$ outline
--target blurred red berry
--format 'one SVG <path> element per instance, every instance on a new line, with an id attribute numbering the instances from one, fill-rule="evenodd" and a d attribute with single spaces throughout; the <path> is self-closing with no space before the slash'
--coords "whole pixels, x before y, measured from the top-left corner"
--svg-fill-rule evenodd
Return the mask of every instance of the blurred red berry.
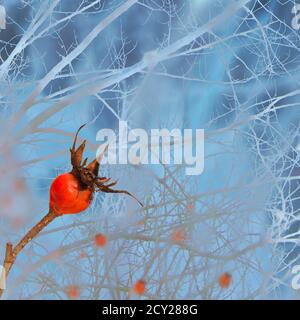
<path id="1" fill-rule="evenodd" d="M 134 285 L 133 290 L 135 294 L 139 295 L 143 295 L 145 293 L 146 287 L 146 282 L 143 280 L 138 280 Z"/>
<path id="2" fill-rule="evenodd" d="M 20 179 L 17 179 L 15 182 L 15 190 L 19 192 L 25 191 L 26 190 L 26 186 L 24 182 Z"/>
<path id="3" fill-rule="evenodd" d="M 182 244 L 186 239 L 186 234 L 184 230 L 180 229 L 177 229 L 172 233 L 171 238 L 172 242 L 178 244 Z"/>
<path id="4" fill-rule="evenodd" d="M 85 251 L 81 251 L 80 254 L 80 258 L 83 259 L 87 257 L 87 253 Z"/>
<path id="5" fill-rule="evenodd" d="M 95 237 L 95 242 L 96 246 L 100 247 L 104 247 L 107 243 L 107 239 L 106 236 L 100 233 L 98 234 L 96 234 Z"/>
<path id="6" fill-rule="evenodd" d="M 136 226 L 144 226 L 146 222 L 146 219 L 144 218 L 140 220 L 139 219 L 136 223 Z"/>
<path id="7" fill-rule="evenodd" d="M 21 228 L 24 224 L 25 222 L 23 218 L 19 217 L 14 217 L 16 218 L 12 218 L 10 224 L 11 222 L 12 227 L 16 229 Z"/>
<path id="8" fill-rule="evenodd" d="M 221 275 L 220 276 L 218 280 L 219 286 L 224 289 L 229 287 L 232 281 L 232 277 L 230 273 L 226 272 Z"/>
<path id="9" fill-rule="evenodd" d="M 13 199 L 9 196 L 5 196 L 4 198 L 3 196 L 1 203 L 2 201 L 2 204 L 3 208 L 7 209 L 11 207 L 12 207 L 13 203 Z"/>
<path id="10" fill-rule="evenodd" d="M 192 211 L 194 209 L 194 205 L 191 203 L 190 203 L 187 205 L 187 209 L 190 211 Z"/>
<path id="11" fill-rule="evenodd" d="M 70 299 L 76 299 L 78 298 L 80 294 L 80 290 L 78 286 L 74 285 L 69 286 L 66 290 L 66 293 Z"/>

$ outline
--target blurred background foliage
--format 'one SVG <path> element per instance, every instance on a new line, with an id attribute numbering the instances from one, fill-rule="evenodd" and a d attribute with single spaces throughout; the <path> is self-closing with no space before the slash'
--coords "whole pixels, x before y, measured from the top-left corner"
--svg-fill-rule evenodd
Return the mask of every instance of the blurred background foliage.
<path id="1" fill-rule="evenodd" d="M 8 280 L 5 298 L 40 299 L 118 299 L 131 298 L 154 299 L 227 299 L 298 298 L 298 293 L 291 288 L 291 267 L 299 262 L 298 236 L 299 232 L 299 78 L 298 74 L 300 33 L 291 27 L 292 11 L 295 1 L 263 0 L 240 1 L 178 0 L 98 0 L 25 0 L 1 0 L 7 12 L 7 28 L 0 31 L 0 173 L 0 257 L 4 255 L 5 242 L 15 242 L 48 211 L 48 187 L 56 175 L 70 169 L 69 150 L 76 130 L 82 123 L 89 122 L 81 135 L 88 140 L 89 157 L 94 158 L 97 147 L 96 134 L 100 128 L 117 129 L 119 120 L 126 120 L 131 128 L 142 128 L 148 131 L 154 128 L 205 128 L 205 170 L 200 176 L 186 176 L 184 166 L 132 165 L 102 166 L 102 174 L 119 180 L 119 185 L 135 193 L 145 204 L 144 210 L 124 196 L 98 194 L 88 212 L 58 219 L 22 252 Z"/>

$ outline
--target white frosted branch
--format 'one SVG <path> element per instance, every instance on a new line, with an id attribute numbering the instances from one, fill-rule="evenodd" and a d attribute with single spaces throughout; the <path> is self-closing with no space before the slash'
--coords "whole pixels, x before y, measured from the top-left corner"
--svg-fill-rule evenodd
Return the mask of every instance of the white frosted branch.
<path id="1" fill-rule="evenodd" d="M 153 63 L 157 63 L 166 59 L 179 50 L 194 41 L 199 37 L 207 32 L 211 32 L 213 28 L 222 23 L 236 12 L 245 6 L 250 0 L 243 0 L 230 5 L 227 9 L 203 26 L 167 47 L 156 53 L 153 58 L 155 62 L 147 56 L 139 62 L 130 67 L 119 70 L 103 81 L 87 87 L 85 87 L 59 101 L 33 119 L 21 132 L 19 136 L 23 136 L 31 132 L 39 126 L 44 121 L 67 106 L 76 102 L 84 97 L 97 94 L 102 90 L 128 78 L 140 72 L 144 69 L 152 66 Z M 53 76 L 70 62 L 64 60 L 54 67 L 43 80 L 41 80 L 40 84 L 32 95 L 23 106 L 26 110 L 33 102 L 33 100 L 45 85 L 51 80 Z M 74 51 L 79 54 L 82 50 L 77 51 L 77 47 Z M 132 6 L 136 1 L 132 1 L 130 3 Z M 71 59 L 75 57 L 71 52 Z"/>
<path id="2" fill-rule="evenodd" d="M 83 52 L 102 31 L 106 28 L 114 21 L 124 13 L 139 0 L 128 0 L 99 23 L 84 39 L 81 43 L 77 45 L 75 49 L 66 56 L 62 58 L 60 62 L 55 65 L 38 83 L 34 91 L 22 106 L 20 111 L 18 114 L 19 116 L 25 111 L 33 104 L 35 99 L 42 91 L 48 84 L 48 83 L 54 79 L 56 75 L 60 72 Z"/>

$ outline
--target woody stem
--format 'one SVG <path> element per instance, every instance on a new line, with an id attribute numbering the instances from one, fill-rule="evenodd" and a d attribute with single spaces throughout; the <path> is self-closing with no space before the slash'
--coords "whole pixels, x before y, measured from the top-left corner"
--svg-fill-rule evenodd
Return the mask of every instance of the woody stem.
<path id="1" fill-rule="evenodd" d="M 15 247 L 10 243 L 6 243 L 6 250 L 4 262 L 3 268 L 4 266 L 5 277 L 7 277 L 18 255 L 29 242 L 34 238 L 48 225 L 58 216 L 56 213 L 51 210 L 49 210 L 48 214 L 41 219 L 34 227 L 30 229 L 27 233 L 18 243 Z M 0 288 L 0 299 L 2 295 L 4 290 Z"/>

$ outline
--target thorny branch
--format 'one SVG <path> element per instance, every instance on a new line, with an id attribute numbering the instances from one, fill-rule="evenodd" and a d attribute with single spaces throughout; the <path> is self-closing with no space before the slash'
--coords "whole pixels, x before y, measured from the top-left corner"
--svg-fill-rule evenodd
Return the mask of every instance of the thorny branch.
<path id="1" fill-rule="evenodd" d="M 6 249 L 4 263 L 5 277 L 7 277 L 9 273 L 19 254 L 29 242 L 33 239 L 47 226 L 57 217 L 58 217 L 57 214 L 50 210 L 47 215 L 42 218 L 34 227 L 30 229 L 22 239 L 18 242 L 16 246 L 14 246 L 10 243 L 6 243 Z M 3 289 L 0 289 L 0 299 L 4 291 Z"/>

